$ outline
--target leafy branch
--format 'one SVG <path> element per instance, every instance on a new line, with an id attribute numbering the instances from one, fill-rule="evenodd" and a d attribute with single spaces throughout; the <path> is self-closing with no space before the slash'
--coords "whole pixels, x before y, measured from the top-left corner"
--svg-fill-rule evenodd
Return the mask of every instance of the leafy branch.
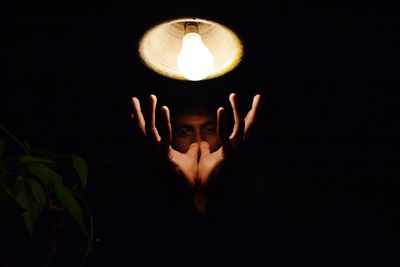
<path id="1" fill-rule="evenodd" d="M 31 235 L 34 230 L 35 225 L 42 214 L 44 209 L 51 211 L 55 210 L 64 212 L 73 218 L 80 228 L 87 241 L 90 243 L 93 238 L 92 219 L 90 212 L 89 207 L 84 199 L 77 191 L 82 191 L 87 187 L 88 169 L 85 160 L 80 156 L 75 154 L 67 155 L 61 155 L 50 152 L 36 151 L 31 149 L 29 144 L 24 144 L 20 141 L 9 131 L 4 126 L 0 124 L 0 129 L 14 142 L 23 150 L 18 153 L 7 152 L 6 141 L 0 136 L 0 200 L 6 199 L 17 204 L 16 206 L 20 208 L 22 219 L 27 230 Z M 84 214 L 82 207 L 87 210 Z M 90 225 L 89 231 L 86 220 Z M 86 215 L 90 218 L 85 219 Z"/>

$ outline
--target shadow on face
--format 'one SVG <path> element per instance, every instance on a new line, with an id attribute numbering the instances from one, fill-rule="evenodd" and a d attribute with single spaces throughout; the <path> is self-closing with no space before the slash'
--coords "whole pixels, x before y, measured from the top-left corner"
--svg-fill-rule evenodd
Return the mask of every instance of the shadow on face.
<path id="1" fill-rule="evenodd" d="M 187 152 L 191 144 L 197 142 L 205 141 L 209 143 L 211 153 L 219 149 L 221 144 L 217 131 L 217 114 L 214 110 L 203 108 L 196 108 L 198 109 L 182 110 L 175 112 L 171 118 L 172 122 L 172 147 L 178 151 L 183 153 Z"/>

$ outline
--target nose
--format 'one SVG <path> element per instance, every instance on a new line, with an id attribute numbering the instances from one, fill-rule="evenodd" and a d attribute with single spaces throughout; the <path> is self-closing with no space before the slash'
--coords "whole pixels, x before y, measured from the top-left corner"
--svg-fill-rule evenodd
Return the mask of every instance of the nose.
<path id="1" fill-rule="evenodd" d="M 192 136 L 192 143 L 197 142 L 205 141 L 204 138 L 204 137 L 200 129 L 196 129 L 195 128 L 194 133 Z"/>

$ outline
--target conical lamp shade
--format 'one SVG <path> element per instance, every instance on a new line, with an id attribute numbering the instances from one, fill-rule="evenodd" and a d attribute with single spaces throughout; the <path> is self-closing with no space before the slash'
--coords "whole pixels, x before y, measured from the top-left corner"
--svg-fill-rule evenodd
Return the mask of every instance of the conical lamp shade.
<path id="1" fill-rule="evenodd" d="M 139 54 L 144 64 L 154 71 L 160 74 L 174 79 L 183 80 L 189 80 L 178 67 L 178 57 L 182 51 L 182 41 L 187 33 L 186 25 L 195 23 L 197 32 L 201 37 L 202 42 L 211 54 L 213 61 L 211 70 L 202 80 L 215 78 L 223 75 L 230 71 L 240 63 L 243 53 L 243 46 L 237 35 L 231 30 L 225 26 L 210 20 L 194 18 L 181 18 L 163 22 L 147 30 L 139 42 Z"/>

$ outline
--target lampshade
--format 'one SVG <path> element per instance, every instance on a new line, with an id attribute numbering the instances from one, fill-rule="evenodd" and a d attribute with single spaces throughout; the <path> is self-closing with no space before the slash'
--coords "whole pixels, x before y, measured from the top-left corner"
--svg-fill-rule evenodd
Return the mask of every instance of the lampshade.
<path id="1" fill-rule="evenodd" d="M 140 40 L 139 45 L 139 54 L 142 62 L 155 72 L 173 79 L 184 80 L 202 80 L 215 78 L 223 75 L 230 71 L 240 63 L 243 53 L 243 46 L 238 36 L 231 30 L 227 27 L 219 23 L 207 19 L 191 18 L 178 18 L 180 19 L 169 20 L 152 27 L 146 31 Z M 194 67 L 203 64 L 210 66 L 210 70 L 197 78 L 192 79 L 182 71 L 186 62 L 178 64 L 178 57 L 183 57 L 184 50 L 183 41 L 190 42 L 194 39 L 196 42 L 197 38 L 204 49 L 199 52 L 188 52 L 189 59 L 185 60 L 189 63 L 194 63 Z M 197 53 L 198 59 L 191 60 L 191 56 L 196 56 Z M 204 63 L 198 63 L 194 60 L 198 60 L 207 61 Z M 189 33 L 194 36 L 188 36 Z"/>

